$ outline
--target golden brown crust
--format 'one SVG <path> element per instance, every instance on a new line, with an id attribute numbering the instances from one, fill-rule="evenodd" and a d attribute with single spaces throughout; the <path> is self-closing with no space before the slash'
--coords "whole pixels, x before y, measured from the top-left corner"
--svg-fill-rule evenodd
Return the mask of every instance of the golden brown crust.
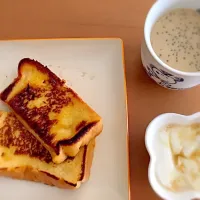
<path id="1" fill-rule="evenodd" d="M 18 120 L 14 114 L 2 111 L 0 111 L 0 152 L 1 150 L 0 159 L 0 175 L 8 176 L 14 178 L 46 183 L 47 184 L 56 186 L 62 188 L 78 188 L 82 182 L 88 180 L 92 163 L 95 144 L 95 139 L 91 140 L 89 144 L 81 148 L 77 157 L 71 158 L 67 158 L 67 160 L 62 163 L 63 168 L 58 167 L 61 165 L 56 165 L 52 163 L 50 154 L 41 144 L 40 142 L 36 140 L 32 134 L 28 132 Z M 67 176 L 60 175 L 60 170 L 64 170 L 63 169 L 67 170 L 63 173 L 67 173 L 68 169 L 72 176 L 76 177 L 73 179 L 68 179 Z M 23 156 L 23 160 L 19 162 L 20 156 Z M 73 166 L 74 162 L 75 164 L 73 170 L 68 166 Z M 46 166 L 49 165 L 49 169 L 42 166 Z M 28 163 L 28 164 L 24 166 L 24 163 Z M 54 171 L 50 170 L 50 169 L 54 168 Z"/>
<path id="2" fill-rule="evenodd" d="M 53 176 L 47 172 L 38 171 L 37 169 L 34 169 L 29 166 L 24 167 L 19 167 L 12 169 L 3 168 L 1 169 L 0 167 L 0 176 L 10 177 L 11 178 L 15 179 L 32 181 L 36 182 L 40 182 L 48 185 L 55 186 L 59 188 L 68 189 L 77 189 L 80 187 L 81 183 L 88 181 L 92 164 L 94 152 L 92 148 L 94 148 L 95 144 L 94 144 L 89 148 L 91 149 L 86 148 L 85 157 L 83 167 L 84 165 L 84 171 L 81 178 L 81 181 L 78 181 L 75 185 L 74 183 L 70 183 L 62 179 L 58 179 L 58 178 Z"/>
<path id="3" fill-rule="evenodd" d="M 68 189 L 75 189 L 79 188 L 80 184 L 78 183 L 73 185 L 68 183 L 63 180 L 57 180 L 54 178 L 43 172 L 41 172 L 31 168 L 32 167 L 17 167 L 19 168 L 11 169 L 12 170 L 4 169 L 0 169 L 0 176 L 10 177 L 11 178 L 15 179 L 32 181 L 36 182 L 40 182 L 48 185 L 55 186 L 59 188 Z"/>
<path id="4" fill-rule="evenodd" d="M 11 178 L 15 179 L 32 181 L 36 182 L 40 182 L 48 185 L 55 186 L 59 188 L 68 189 L 77 189 L 80 187 L 81 183 L 88 181 L 92 164 L 94 152 L 95 142 L 93 139 L 92 143 L 94 144 L 90 145 L 90 148 L 86 148 L 85 157 L 85 162 L 83 176 L 81 179 L 82 180 L 76 183 L 77 184 L 70 183 L 62 179 L 58 179 L 57 177 L 54 177 L 46 172 L 42 172 L 32 168 L 29 166 L 23 167 L 19 167 L 12 169 L 4 169 L 6 168 L 0 169 L 0 176 L 10 177 Z"/>
<path id="5" fill-rule="evenodd" d="M 100 134 L 103 128 L 101 117 L 96 113 L 88 106 L 83 101 L 73 90 L 65 86 L 63 81 L 47 68 L 37 61 L 25 58 L 20 61 L 18 68 L 18 76 L 11 85 L 6 88 L 1 94 L 0 98 L 12 109 L 19 119 L 23 124 L 42 144 L 51 154 L 54 162 L 59 163 L 63 162 L 66 158 L 68 156 L 74 157 L 78 152 L 81 146 L 87 145 L 90 140 Z M 75 99 L 83 106 L 82 110 L 87 112 L 88 116 L 91 114 L 92 117 L 87 117 L 87 120 L 81 117 L 83 115 L 78 116 L 80 118 L 75 125 L 75 131 L 72 131 L 71 135 L 69 134 L 65 136 L 62 134 L 61 138 L 58 136 L 59 139 L 56 138 L 57 132 L 50 133 L 50 130 L 58 124 L 57 118 L 51 120 L 48 113 L 60 113 L 62 108 L 69 107 L 76 107 L 74 104 L 73 99 Z M 10 94 L 22 77 L 23 73 L 23 65 L 30 64 L 43 74 L 48 75 L 47 85 L 52 89 L 50 89 L 47 87 L 38 87 L 32 86 L 28 83 L 19 93 L 16 93 L 10 100 Z M 43 106 L 39 107 L 36 106 L 32 108 L 28 107 L 28 103 L 31 101 L 41 97 L 41 95 L 45 95 L 45 101 Z M 74 117 L 70 121 L 75 122 Z"/>
<path id="6" fill-rule="evenodd" d="M 76 155 L 79 151 L 80 147 L 88 144 L 90 141 L 92 137 L 93 135 L 93 137 L 97 137 L 101 132 L 103 127 L 102 122 L 101 120 L 94 125 L 96 126 L 92 126 L 90 130 L 86 133 L 88 134 L 84 134 L 82 138 L 80 139 L 82 140 L 77 141 L 77 143 L 70 144 L 74 146 L 73 147 L 72 149 L 70 145 L 62 145 L 62 142 L 61 144 L 61 148 L 63 148 L 64 152 L 68 155 Z"/>
<path id="7" fill-rule="evenodd" d="M 91 143 L 91 145 L 87 148 L 85 153 L 86 153 L 87 156 L 85 156 L 85 162 L 84 173 L 82 177 L 82 182 L 86 182 L 89 179 L 91 171 L 91 168 L 93 160 L 94 152 L 95 144 L 95 140 L 92 140 Z"/>
<path id="8" fill-rule="evenodd" d="M 18 77 L 14 79 L 12 83 L 0 94 L 0 98 L 4 101 L 6 101 L 7 98 L 10 93 L 15 86 L 21 78 L 22 77 L 23 69 L 23 64 L 28 63 L 35 65 L 36 68 L 43 73 L 44 73 L 48 74 L 49 78 L 50 79 L 52 84 L 57 86 L 58 85 L 62 85 L 66 82 L 63 80 L 62 80 L 59 78 L 51 71 L 45 66 L 42 65 L 42 64 L 35 60 L 33 60 L 29 58 L 25 58 L 21 60 L 18 65 Z"/>
<path id="9" fill-rule="evenodd" d="M 49 80 L 50 78 L 51 84 L 52 84 L 56 86 L 60 85 L 62 86 L 65 82 L 66 81 L 62 80 L 58 77 L 50 70 L 49 71 L 48 67 L 43 65 L 39 62 L 35 60 L 28 58 L 24 58 L 19 62 L 18 67 L 18 77 L 21 78 L 23 71 L 23 65 L 27 63 L 34 65 L 37 69 L 38 70 L 42 72 L 43 73 L 48 74 Z"/>

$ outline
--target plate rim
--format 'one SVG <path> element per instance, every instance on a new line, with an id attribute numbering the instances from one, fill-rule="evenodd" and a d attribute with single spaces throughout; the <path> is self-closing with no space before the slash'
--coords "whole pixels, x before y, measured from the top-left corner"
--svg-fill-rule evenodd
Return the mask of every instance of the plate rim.
<path id="1" fill-rule="evenodd" d="M 56 41 L 65 40 L 83 41 L 96 40 L 113 40 L 120 41 L 122 62 L 123 68 L 123 77 L 124 93 L 125 103 L 126 121 L 126 135 L 127 159 L 127 168 L 128 190 L 128 200 L 131 200 L 131 188 L 130 184 L 131 184 L 130 178 L 131 180 L 130 173 L 130 141 L 129 126 L 128 107 L 128 98 L 127 83 L 126 70 L 125 57 L 125 53 L 124 42 L 122 38 L 118 37 L 65 37 L 48 37 L 46 38 L 18 38 L 4 39 L 0 39 L 0 42 L 6 42 L 13 41 L 17 42 L 24 41 L 47 41 L 58 40 Z"/>

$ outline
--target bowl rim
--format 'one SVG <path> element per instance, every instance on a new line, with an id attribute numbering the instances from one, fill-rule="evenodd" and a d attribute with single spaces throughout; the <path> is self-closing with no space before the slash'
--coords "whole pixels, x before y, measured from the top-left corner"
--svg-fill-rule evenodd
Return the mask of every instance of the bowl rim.
<path id="1" fill-rule="evenodd" d="M 154 2 L 154 3 L 151 7 L 147 14 L 144 25 L 144 39 L 147 47 L 150 53 L 155 60 L 162 66 L 169 71 L 170 71 L 176 74 L 184 76 L 195 77 L 193 76 L 197 77 L 200 76 L 200 72 L 186 72 L 178 70 L 175 69 L 164 63 L 157 55 L 153 49 L 153 48 L 150 41 L 150 37 L 151 29 L 150 31 L 147 27 L 147 25 L 150 19 L 154 12 L 153 12 L 156 7 L 160 4 L 161 4 L 161 0 L 158 0 Z M 176 2 L 181 2 L 180 0 L 176 0 L 171 2 L 172 4 Z"/>

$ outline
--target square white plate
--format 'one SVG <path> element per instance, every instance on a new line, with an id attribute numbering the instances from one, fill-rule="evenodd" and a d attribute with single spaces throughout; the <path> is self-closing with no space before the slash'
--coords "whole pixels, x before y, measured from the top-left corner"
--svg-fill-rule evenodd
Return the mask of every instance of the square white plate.
<path id="1" fill-rule="evenodd" d="M 0 177 L 0 200 L 81 200 L 129 200 L 129 176 L 127 130 L 127 116 L 125 78 L 124 73 L 123 46 L 121 39 L 58 39 L 54 40 L 44 40 L 0 41 L 0 88 L 1 92 L 16 76 L 18 63 L 22 58 L 28 57 L 37 60 L 48 67 L 55 73 L 63 79 L 67 80 L 67 84 L 71 87 L 91 106 L 103 117 L 104 129 L 102 133 L 96 140 L 96 145 L 94 158 L 89 181 L 83 184 L 80 189 L 73 191 L 66 190 L 37 183 L 10 179 Z M 1 101 L 0 109 L 7 109 Z"/>

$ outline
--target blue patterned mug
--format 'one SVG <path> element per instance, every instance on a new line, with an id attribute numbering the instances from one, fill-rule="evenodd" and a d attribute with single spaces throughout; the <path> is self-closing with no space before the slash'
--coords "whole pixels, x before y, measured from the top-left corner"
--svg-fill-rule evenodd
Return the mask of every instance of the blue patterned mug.
<path id="1" fill-rule="evenodd" d="M 143 65 L 147 73 L 155 82 L 164 87 L 168 89 L 178 90 L 183 89 L 190 88 L 200 84 L 200 72 L 186 72 L 180 71 L 170 67 L 161 60 L 156 54 L 153 49 L 151 44 L 150 39 L 151 30 L 154 24 L 157 20 L 160 17 L 166 12 L 172 9 L 179 8 L 181 7 L 184 8 L 200 9 L 200 0 L 157 0 L 152 7 L 148 13 L 145 23 L 144 28 L 144 40 L 141 47 L 141 57 Z"/>

